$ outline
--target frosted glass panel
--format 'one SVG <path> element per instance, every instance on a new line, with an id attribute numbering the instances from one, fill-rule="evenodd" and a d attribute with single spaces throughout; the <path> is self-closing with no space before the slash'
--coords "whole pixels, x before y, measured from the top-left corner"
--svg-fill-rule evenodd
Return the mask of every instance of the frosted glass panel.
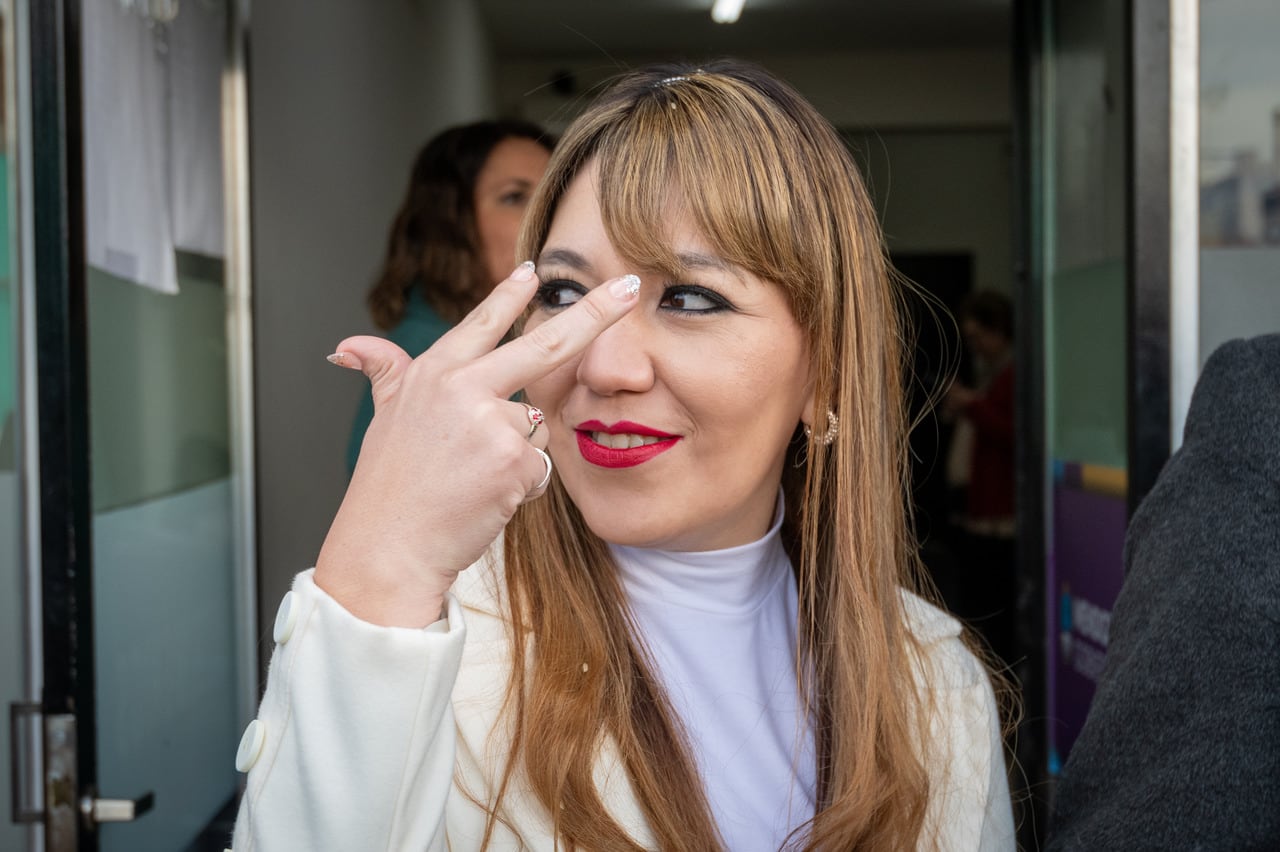
<path id="1" fill-rule="evenodd" d="M 1122 260 L 1118 260 L 1059 271 L 1053 279 L 1047 311 L 1053 344 L 1053 357 L 1046 395 L 1051 411 L 1051 456 L 1059 460 L 1124 468 L 1126 456 L 1125 351 L 1126 332 L 1125 271 Z"/>
<path id="2" fill-rule="evenodd" d="M 227 351 L 225 328 L 225 291 L 220 281 L 180 275 L 178 294 L 163 294 L 90 267 L 88 277 L 91 331 L 89 339 L 93 490 L 94 509 L 100 512 L 169 495 L 227 477 L 230 473 Z M 209 271 L 221 275 L 221 263 Z"/>
<path id="3" fill-rule="evenodd" d="M 228 396 L 225 292 L 220 281 L 180 276 L 177 294 L 161 294 L 91 268 L 88 278 L 91 424 L 93 465 L 95 650 L 98 683 L 99 789 L 130 798 L 154 791 L 156 808 L 134 823 L 101 827 L 102 852 L 179 852 L 186 849 L 237 790 L 233 760 L 239 734 L 234 636 L 232 492 L 229 485 Z"/>
<path id="4" fill-rule="evenodd" d="M 234 793 L 236 781 L 233 763 L 238 739 L 232 620 L 233 607 L 230 485 L 226 479 L 175 495 L 94 516 L 95 596 L 98 677 L 99 787 L 115 796 L 135 797 L 149 790 L 156 793 L 155 809 L 136 822 L 102 827 L 102 852 L 183 852 Z"/>
<path id="5" fill-rule="evenodd" d="M 87 277 L 93 564 L 94 644 L 97 684 L 98 786 L 104 795 L 129 799 L 154 791 L 154 809 L 132 823 L 103 825 L 99 833 L 102 852 L 183 852 L 224 848 L 230 830 L 205 830 L 234 798 L 238 781 L 233 762 L 240 731 L 241 696 L 236 653 L 236 560 L 231 458 L 227 320 L 229 310 L 222 260 L 219 81 L 225 32 L 221 2 L 181 4 L 178 20 L 164 27 L 150 26 L 130 10 L 105 11 L 113 26 L 85 27 L 86 73 L 108 76 L 86 89 L 86 181 L 90 189 L 116 186 L 128 165 L 128 199 L 112 197 L 110 216 L 94 208 L 91 192 L 86 227 L 89 245 L 110 244 L 139 258 L 159 257 L 174 275 L 163 280 L 90 266 Z M 89 120 L 135 114 L 163 129 L 142 139 L 151 146 L 121 145 L 120 125 Z M 142 227 L 156 217 L 177 227 L 185 235 L 177 246 L 165 230 Z M 126 49 L 133 41 L 112 42 L 123 33 L 145 47 L 140 52 Z M 102 100 L 102 92 L 120 92 L 125 101 Z"/>
<path id="6" fill-rule="evenodd" d="M 1047 417 L 1051 455 L 1057 461 L 1124 467 L 1126 463 L 1125 375 L 1126 371 L 1125 233 L 1127 172 L 1125 163 L 1126 67 L 1124 57 L 1124 4 L 1081 0 L 1054 5 L 1046 139 L 1046 303 Z"/>
<path id="7" fill-rule="evenodd" d="M 1083 724 L 1106 653 L 1106 644 L 1087 634 L 1073 614 L 1082 608 L 1105 613 L 1111 609 L 1123 577 L 1122 550 L 1126 518 L 1127 458 L 1126 386 L 1128 313 L 1126 299 L 1127 103 L 1126 4 L 1100 0 L 1058 0 L 1051 4 L 1046 36 L 1045 149 L 1040 174 L 1044 188 L 1044 267 L 1046 436 L 1052 463 L 1046 583 L 1051 624 L 1048 695 L 1051 772 L 1058 772 Z"/>

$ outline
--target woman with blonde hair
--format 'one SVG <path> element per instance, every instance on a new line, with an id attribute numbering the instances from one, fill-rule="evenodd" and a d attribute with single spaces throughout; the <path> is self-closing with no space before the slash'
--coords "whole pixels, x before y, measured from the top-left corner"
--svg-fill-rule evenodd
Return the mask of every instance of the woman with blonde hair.
<path id="1" fill-rule="evenodd" d="M 1013 849 L 1014 841 L 997 710 L 987 671 L 964 646 L 957 623 L 913 593 L 917 564 L 904 510 L 903 329 L 873 210 L 845 147 L 829 125 L 789 87 L 754 66 L 728 60 L 696 67 L 661 66 L 626 75 L 568 129 L 528 210 L 519 250 L 529 258 L 460 324 L 417 360 L 375 337 L 344 340 L 331 360 L 369 375 L 377 408 L 358 466 L 313 571 L 301 573 L 279 613 L 269 687 L 236 759 L 248 778 L 234 849 L 798 850 Z M 499 346 L 513 322 L 522 333 Z"/>

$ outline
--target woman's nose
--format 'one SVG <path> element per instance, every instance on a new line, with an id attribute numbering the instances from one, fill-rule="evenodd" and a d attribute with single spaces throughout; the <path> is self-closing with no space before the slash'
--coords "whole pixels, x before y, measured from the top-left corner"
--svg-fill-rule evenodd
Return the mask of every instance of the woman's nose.
<path id="1" fill-rule="evenodd" d="M 643 316 L 636 316 L 643 310 L 642 306 L 602 332 L 584 351 L 577 369 L 577 382 L 595 393 L 604 396 L 625 392 L 643 392 L 651 388 L 654 382 L 654 365 L 649 349 L 653 338 L 648 332 Z"/>

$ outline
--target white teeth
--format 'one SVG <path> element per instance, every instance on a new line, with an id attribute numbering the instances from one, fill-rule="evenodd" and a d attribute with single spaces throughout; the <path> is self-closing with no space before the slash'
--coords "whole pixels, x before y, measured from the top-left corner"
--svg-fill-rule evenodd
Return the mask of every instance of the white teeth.
<path id="1" fill-rule="evenodd" d="M 652 436 L 643 436 L 629 433 L 611 434 L 600 432 L 592 432 L 591 437 L 594 442 L 613 449 L 628 449 L 657 443 L 663 439 Z"/>

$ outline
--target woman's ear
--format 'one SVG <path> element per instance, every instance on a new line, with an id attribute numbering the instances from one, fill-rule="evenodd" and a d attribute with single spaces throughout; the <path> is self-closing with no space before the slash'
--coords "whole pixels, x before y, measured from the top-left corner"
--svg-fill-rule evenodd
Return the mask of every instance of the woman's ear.
<path id="1" fill-rule="evenodd" d="M 839 418 L 830 408 L 818 409 L 813 389 L 810 387 L 801 416 L 801 421 L 806 437 L 812 438 L 815 431 L 815 424 L 819 424 L 816 428 L 818 442 L 829 447 L 835 440 L 839 431 Z"/>
<path id="2" fill-rule="evenodd" d="M 807 432 L 812 429 L 813 425 L 822 414 L 816 410 L 815 389 L 815 382 L 810 378 L 807 388 L 800 418 L 800 422 Z"/>

